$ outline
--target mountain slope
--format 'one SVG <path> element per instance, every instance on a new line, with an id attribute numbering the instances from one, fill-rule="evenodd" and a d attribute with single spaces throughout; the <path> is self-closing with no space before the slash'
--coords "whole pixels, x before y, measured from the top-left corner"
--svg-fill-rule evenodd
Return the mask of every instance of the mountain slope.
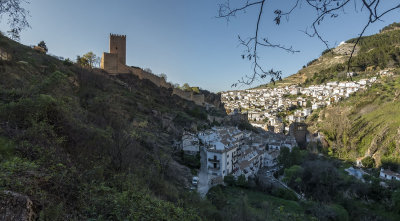
<path id="1" fill-rule="evenodd" d="M 331 150 L 331 154 L 342 159 L 347 159 L 354 160 L 361 157 L 370 156 L 374 158 L 378 165 L 382 163 L 400 163 L 400 76 L 396 75 L 382 79 L 368 90 L 363 92 L 359 92 L 337 105 L 325 109 L 320 112 L 318 120 L 309 121 L 311 131 L 319 131 L 323 133 L 328 145 Z"/>
<path id="2" fill-rule="evenodd" d="M 396 68 L 400 67 L 400 28 L 399 30 L 400 23 L 395 23 L 383 28 L 380 33 L 374 35 L 362 37 L 359 42 L 355 50 L 350 67 L 350 71 L 356 72 L 360 75 L 357 78 L 364 78 L 374 74 L 378 71 L 387 68 Z M 304 86 L 315 84 L 320 84 L 335 80 L 348 80 L 347 73 L 347 63 L 354 45 L 357 39 L 351 39 L 341 44 L 337 48 L 328 49 L 322 52 L 320 57 L 309 62 L 300 70 L 296 73 L 276 83 L 276 85 L 287 85 L 300 84 Z M 275 85 L 268 84 L 258 86 L 258 88 L 268 86 L 270 87 Z"/>
<path id="3" fill-rule="evenodd" d="M 206 111 L 201 107 L 180 98 L 146 80 L 140 80 L 132 75 L 118 75 L 112 77 L 100 70 L 85 69 L 37 52 L 0 35 L 0 49 L 2 56 L 0 74 L 0 188 L 1 198 L 21 194 L 28 196 L 33 203 L 33 214 L 43 220 L 82 220 L 91 219 L 101 220 L 138 219 L 165 220 L 197 220 L 201 218 L 195 204 L 202 202 L 195 194 L 190 195 L 184 188 L 188 186 L 192 175 L 189 169 L 175 161 L 180 159 L 174 152 L 172 141 L 179 136 L 182 130 L 207 126 Z"/>

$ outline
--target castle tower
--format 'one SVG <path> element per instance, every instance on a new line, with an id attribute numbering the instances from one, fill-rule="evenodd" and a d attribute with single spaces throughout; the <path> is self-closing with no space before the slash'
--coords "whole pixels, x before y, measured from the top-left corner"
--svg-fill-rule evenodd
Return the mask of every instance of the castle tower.
<path id="1" fill-rule="evenodd" d="M 100 67 L 108 72 L 113 74 L 118 73 L 123 73 L 130 72 L 127 70 L 126 63 L 126 35 L 122 35 L 110 34 L 109 44 L 110 50 L 109 48 L 109 53 L 105 52 L 103 54 L 101 61 Z"/>
<path id="2" fill-rule="evenodd" d="M 118 59 L 119 63 L 120 63 L 124 65 L 126 64 L 126 35 L 122 35 L 110 34 L 110 53 L 113 54 L 117 54 Z"/>

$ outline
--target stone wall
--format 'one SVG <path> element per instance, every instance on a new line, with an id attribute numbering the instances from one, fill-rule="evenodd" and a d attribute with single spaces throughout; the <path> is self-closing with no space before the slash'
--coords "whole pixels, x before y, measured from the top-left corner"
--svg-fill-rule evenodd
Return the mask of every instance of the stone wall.
<path id="1" fill-rule="evenodd" d="M 108 53 L 104 52 L 102 57 L 100 67 L 106 71 L 110 73 L 117 73 L 118 71 L 118 69 L 117 54 Z"/>
<path id="2" fill-rule="evenodd" d="M 153 83 L 159 87 L 163 87 L 168 89 L 173 88 L 172 95 L 176 95 L 182 98 L 187 100 L 192 101 L 198 105 L 204 105 L 205 101 L 205 98 L 203 94 L 195 94 L 192 92 L 183 91 L 183 90 L 176 88 L 174 88 L 173 87 L 170 83 L 166 82 L 164 78 L 158 76 L 151 73 L 147 72 L 140 68 L 136 67 L 126 67 L 131 71 L 129 72 L 139 77 L 139 79 L 145 79 L 149 80 Z"/>
<path id="3" fill-rule="evenodd" d="M 192 93 L 194 92 L 189 92 L 181 90 L 177 88 L 174 88 L 173 91 L 173 95 L 176 95 L 182 98 L 187 100 L 191 100 L 192 98 Z"/>
<path id="4" fill-rule="evenodd" d="M 184 91 L 180 89 L 176 88 L 174 88 L 173 91 L 173 95 L 176 95 L 182 98 L 187 100 L 192 101 L 198 105 L 204 105 L 205 101 L 204 96 L 203 94 L 194 94 L 194 92 L 190 92 Z"/>
<path id="5" fill-rule="evenodd" d="M 130 72 L 139 77 L 139 79 L 145 79 L 149 80 L 153 83 L 157 85 L 159 87 L 163 87 L 168 89 L 173 87 L 172 86 L 170 83 L 169 83 L 165 81 L 165 79 L 151 73 L 147 72 L 140 68 L 136 67 L 129 67 Z"/>

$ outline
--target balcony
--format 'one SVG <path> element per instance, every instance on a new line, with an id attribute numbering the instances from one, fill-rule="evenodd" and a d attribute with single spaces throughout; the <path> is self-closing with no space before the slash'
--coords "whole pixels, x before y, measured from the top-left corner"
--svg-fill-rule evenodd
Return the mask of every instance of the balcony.
<path id="1" fill-rule="evenodd" d="M 220 160 L 218 159 L 212 158 L 208 158 L 208 161 L 213 162 L 218 162 L 219 164 Z"/>

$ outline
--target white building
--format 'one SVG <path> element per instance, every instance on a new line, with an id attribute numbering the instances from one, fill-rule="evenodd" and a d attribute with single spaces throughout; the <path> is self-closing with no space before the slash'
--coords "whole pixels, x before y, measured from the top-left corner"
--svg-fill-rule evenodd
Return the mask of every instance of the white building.
<path id="1" fill-rule="evenodd" d="M 385 169 L 381 168 L 380 174 L 380 178 L 390 180 L 396 180 L 400 181 L 400 174 L 392 171 L 390 170 Z"/>
<path id="2" fill-rule="evenodd" d="M 206 154 L 207 158 L 207 167 L 210 175 L 215 176 L 219 176 L 223 177 L 233 172 L 233 159 L 236 154 L 237 149 L 240 145 L 245 136 L 245 133 L 234 127 L 213 127 L 212 129 L 204 131 L 199 133 L 199 138 L 201 142 L 205 145 Z"/>

